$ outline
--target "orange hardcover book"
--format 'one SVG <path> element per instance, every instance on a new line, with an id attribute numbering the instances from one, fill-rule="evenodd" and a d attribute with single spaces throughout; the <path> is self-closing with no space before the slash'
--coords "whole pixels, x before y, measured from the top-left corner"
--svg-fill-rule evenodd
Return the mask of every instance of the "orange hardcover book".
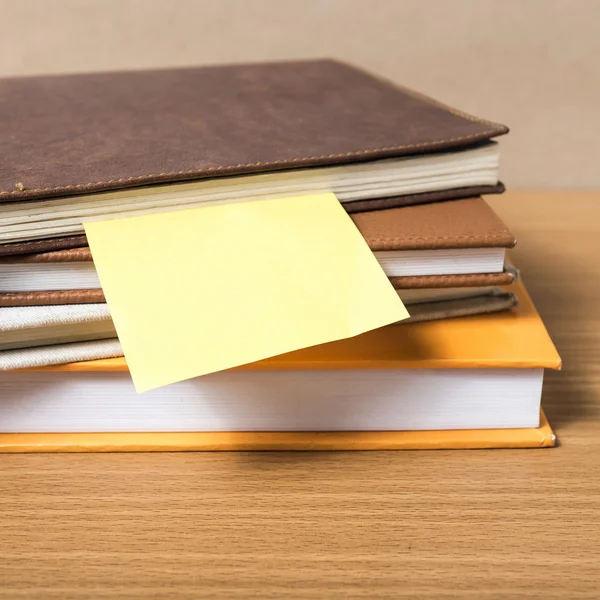
<path id="1" fill-rule="evenodd" d="M 529 420 L 517 427 L 510 426 L 510 419 L 498 428 L 472 427 L 452 428 L 452 415 L 446 416 L 442 429 L 418 427 L 413 430 L 376 429 L 371 425 L 362 430 L 346 427 L 342 430 L 310 430 L 304 427 L 254 431 L 226 429 L 211 431 L 100 431 L 79 434 L 77 430 L 54 433 L 43 430 L 44 386 L 57 377 L 95 377 L 100 382 L 95 390 L 103 390 L 104 382 L 119 374 L 125 381 L 127 368 L 124 358 L 103 360 L 5 373 L 5 389 L 11 389 L 11 381 L 42 377 L 34 386 L 33 400 L 40 402 L 41 425 L 35 424 L 37 431 L 0 433 L 0 452 L 40 452 L 220 450 L 355 450 L 473 448 L 517 448 L 554 446 L 555 438 L 539 406 L 541 376 L 533 382 L 537 395 L 537 405 L 529 404 Z M 260 385 L 273 379 L 273 372 L 310 372 L 317 380 L 323 371 L 352 374 L 374 372 L 373 385 L 387 374 L 410 372 L 428 383 L 440 376 L 451 379 L 459 370 L 477 375 L 503 373 L 542 373 L 544 368 L 559 369 L 562 362 L 522 284 L 518 283 L 511 287 L 519 299 L 519 307 L 513 312 L 424 323 L 390 326 L 352 338 L 279 356 L 224 372 L 262 377 Z M 481 393 L 467 409 L 495 394 L 499 401 L 494 411 L 503 412 L 503 379 L 494 386 L 480 388 Z M 373 400 L 367 387 L 360 406 L 370 407 Z M 308 396 L 293 406 L 301 418 L 304 401 L 311 402 Z M 71 406 L 76 408 L 85 397 L 75 395 Z M 359 416 L 367 422 L 376 423 L 367 411 Z M 14 400 L 7 396 L 6 406 L 20 402 L 15 391 Z M 146 406 L 145 395 L 136 396 L 139 406 Z M 115 401 L 107 410 L 120 410 L 119 402 Z M 36 407 L 30 401 L 28 413 L 36 413 Z M 428 403 L 428 397 L 420 397 L 419 404 Z M 246 409 L 245 400 L 235 406 Z M 353 423 L 351 414 L 346 424 Z"/>
<path id="2" fill-rule="evenodd" d="M 531 448 L 554 447 L 556 438 L 542 411 L 538 428 L 476 430 L 398 431 L 304 432 L 217 432 L 135 433 L 58 433 L 0 434 L 0 452 L 11 453 L 52 452 L 133 452 L 168 451 L 331 451 L 472 449 Z"/>

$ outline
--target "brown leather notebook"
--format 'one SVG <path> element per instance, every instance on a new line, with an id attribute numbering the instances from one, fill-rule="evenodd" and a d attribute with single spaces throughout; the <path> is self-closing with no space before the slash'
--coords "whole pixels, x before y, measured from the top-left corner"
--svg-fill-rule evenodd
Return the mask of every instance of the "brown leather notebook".
<path id="1" fill-rule="evenodd" d="M 395 206 L 503 190 L 497 179 L 497 152 L 489 140 L 507 132 L 507 127 L 466 114 L 334 60 L 307 61 L 76 75 L 0 79 L 0 127 L 3 157 L 0 167 L 0 203 L 12 203 L 11 224 L 0 231 L 0 244 L 81 234 L 81 225 L 62 221 L 63 209 L 76 220 L 90 203 L 105 202 L 107 192 L 141 187 L 145 189 L 122 197 L 129 210 L 141 210 L 139 196 L 151 193 L 149 186 L 193 181 L 202 183 L 226 176 L 275 173 L 284 178 L 285 187 L 298 193 L 307 177 L 318 177 L 325 190 L 331 188 L 327 168 L 343 168 L 344 190 L 334 190 L 351 211 Z M 427 165 L 428 185 L 422 188 L 422 165 Z M 62 202 L 40 205 L 38 201 L 62 197 Z M 402 170 L 400 181 L 391 186 L 388 175 L 397 175 Z M 19 205 L 31 202 L 23 221 Z M 429 176 L 431 165 L 442 168 L 436 176 Z M 417 177 L 406 184 L 406 168 Z M 259 195 L 264 192 L 265 179 L 259 179 Z M 65 198 L 82 197 L 71 206 Z M 98 214 L 111 212 L 104 204 Z M 177 203 L 183 188 L 176 186 Z M 301 171 L 300 182 L 293 178 Z M 41 216 L 31 211 L 39 208 Z"/>
<path id="2" fill-rule="evenodd" d="M 468 199 L 357 214 L 350 216 L 373 251 L 430 250 L 481 248 L 512 248 L 516 242 L 515 237 L 487 203 L 481 198 L 468 198 Z"/>
<path id="3" fill-rule="evenodd" d="M 504 266 L 504 252 L 515 244 L 515 238 L 482 198 L 474 198 L 441 203 L 399 208 L 356 214 L 351 217 L 382 265 L 396 289 L 474 287 L 507 285 L 515 279 L 515 270 Z M 14 306 L 93 303 L 105 301 L 95 272 L 89 247 L 83 246 L 50 252 L 6 256 L 0 259 L 0 306 Z M 485 259 L 491 259 L 497 267 L 486 272 L 465 272 L 465 260 L 474 260 L 478 266 L 482 252 Z M 440 255 L 442 262 L 437 266 L 438 272 L 426 272 Z M 87 243 L 84 236 L 69 239 L 69 243 Z M 459 272 L 443 273 L 443 268 L 458 269 Z M 52 275 L 55 270 L 60 285 L 53 282 Z M 424 257 L 430 264 L 421 264 Z M 442 261 L 450 261 L 449 266 Z"/>
<path id="4" fill-rule="evenodd" d="M 373 251 L 387 251 L 457 248 L 513 247 L 516 241 L 512 233 L 482 198 L 466 198 L 458 201 L 391 209 L 350 215 L 353 221 Z M 52 252 L 35 252 L 42 246 L 42 241 L 32 242 L 12 245 L 16 254 L 30 254 L 20 258 L 18 262 L 90 261 L 91 257 L 85 235 L 47 240 L 53 244 Z M 6 255 L 7 246 L 0 246 L 0 251 L 4 250 Z"/>
<path id="5" fill-rule="evenodd" d="M 504 268 L 501 272 L 495 273 L 482 273 L 443 275 L 420 276 L 392 277 L 389 278 L 394 288 L 398 290 L 413 289 L 430 289 L 476 287 L 499 286 L 509 285 L 518 279 L 518 271 L 511 264 L 505 264 Z M 0 294 L 0 307 L 2 300 Z"/>

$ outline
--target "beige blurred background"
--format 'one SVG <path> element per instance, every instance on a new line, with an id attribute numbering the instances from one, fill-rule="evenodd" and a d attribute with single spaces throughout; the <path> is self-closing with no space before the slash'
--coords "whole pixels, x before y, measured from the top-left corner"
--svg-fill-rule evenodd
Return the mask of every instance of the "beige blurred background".
<path id="1" fill-rule="evenodd" d="M 513 131 L 503 142 L 503 179 L 509 186 L 523 188 L 587 188 L 600 186 L 600 0 L 587 0 L 0 0 L 0 76 L 156 67 L 329 56 L 349 61 L 472 113 L 508 124 Z"/>

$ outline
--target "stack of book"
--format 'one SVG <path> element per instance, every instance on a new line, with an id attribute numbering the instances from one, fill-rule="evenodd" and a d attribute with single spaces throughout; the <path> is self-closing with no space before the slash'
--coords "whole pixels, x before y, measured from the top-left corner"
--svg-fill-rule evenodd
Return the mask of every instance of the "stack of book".
<path id="1" fill-rule="evenodd" d="M 543 368 L 559 368 L 560 360 L 535 309 L 505 255 L 516 239 L 479 195 L 500 192 L 498 138 L 507 128 L 463 113 L 339 63 L 316 61 L 121 73 L 5 79 L 0 82 L 0 101 L 5 163 L 0 170 L 0 370 L 0 448 L 5 450 L 274 449 L 551 446 L 555 440 L 540 410 Z M 334 191 L 412 315 L 409 320 L 345 340 L 303 350 L 172 385 L 136 397 L 84 233 L 84 221 L 165 212 L 187 208 L 325 192 Z"/>

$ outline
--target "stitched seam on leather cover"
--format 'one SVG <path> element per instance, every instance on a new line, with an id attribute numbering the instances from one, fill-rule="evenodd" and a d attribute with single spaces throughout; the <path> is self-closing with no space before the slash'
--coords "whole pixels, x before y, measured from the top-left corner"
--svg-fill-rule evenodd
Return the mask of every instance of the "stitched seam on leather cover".
<path id="1" fill-rule="evenodd" d="M 397 280 L 402 281 L 415 280 L 440 281 L 465 281 L 480 280 L 513 279 L 514 275 L 507 271 L 496 273 L 483 273 L 465 274 L 443 275 L 405 276 L 392 276 L 388 278 L 391 280 Z"/>
<path id="2" fill-rule="evenodd" d="M 442 236 L 435 237 L 427 236 L 405 236 L 389 238 L 369 238 L 369 243 L 392 242 L 397 242 L 423 240 L 428 242 L 454 240 L 475 240 L 488 241 L 492 240 L 497 241 L 504 240 L 506 235 L 487 233 L 482 235 L 464 235 Z"/>
<path id="3" fill-rule="evenodd" d="M 108 180 L 91 182 L 81 184 L 57 186 L 46 188 L 40 188 L 9 191 L 0 191 L 0 195 L 14 195 L 36 192 L 43 192 L 59 190 L 78 189 L 96 185 L 102 185 L 125 182 L 143 181 L 149 178 L 191 174 L 203 174 L 231 169 L 241 169 L 249 167 L 257 167 L 271 165 L 287 164 L 298 162 L 359 156 L 378 152 L 399 150 L 411 148 L 424 148 L 450 142 L 462 141 L 501 133 L 503 129 L 497 128 L 471 135 L 430 142 L 365 150 L 343 153 L 292 159 L 223 166 L 172 172 L 167 172 Z"/>
<path id="4" fill-rule="evenodd" d="M 12 256 L 0 257 L 0 264 L 15 264 L 57 262 L 91 262 L 92 260 L 88 247 L 72 249 L 52 251 L 41 253 L 35 259 L 23 260 L 18 258 L 18 255 Z M 393 243 L 399 243 L 421 241 L 429 243 L 443 241 L 454 240 L 458 241 L 463 240 L 477 240 L 481 242 L 506 242 L 506 236 L 499 234 L 484 234 L 482 235 L 468 235 L 446 236 L 431 237 L 419 236 L 407 236 L 391 238 L 377 238 L 368 240 L 370 244 Z"/>
<path id="5" fill-rule="evenodd" d="M 513 242 L 513 246 L 516 245 L 516 239 L 514 236 L 508 229 L 504 223 L 500 218 L 494 211 L 490 210 L 491 215 L 492 217 L 495 221 L 498 226 L 498 227 L 502 228 L 506 236 L 510 236 L 512 238 Z"/>
<path id="6" fill-rule="evenodd" d="M 514 282 L 515 278 L 514 274 L 505 271 L 500 273 L 452 275 L 414 276 L 391 277 L 389 278 L 393 286 L 397 289 L 425 288 L 446 287 L 459 287 L 491 285 L 506 285 Z"/>
<path id="7" fill-rule="evenodd" d="M 0 293 L 0 301 L 4 299 L 29 300 L 60 298 L 94 298 L 104 294 L 103 293 L 102 289 L 88 289 L 84 290 L 47 291 L 33 292 L 16 292 Z"/>
<path id="8" fill-rule="evenodd" d="M 406 236 L 390 238 L 370 238 L 368 242 L 373 244 L 386 243 L 398 243 L 418 241 L 431 242 L 454 240 L 477 240 L 483 242 L 495 241 L 502 242 L 506 241 L 506 236 L 501 234 L 495 234 L 487 233 L 482 235 L 467 235 L 445 236 L 429 237 L 431 236 Z M 46 262 L 56 262 L 57 259 L 67 262 L 71 261 L 76 262 L 81 262 L 81 259 L 90 257 L 86 262 L 91 262 L 91 257 L 88 246 L 87 247 L 63 250 L 58 250 L 41 253 L 36 260 L 28 260 L 30 261 L 19 260 L 18 255 L 4 257 L 0 257 L 0 262 L 5 264 L 14 263 L 37 262 L 41 263 Z"/>
<path id="9" fill-rule="evenodd" d="M 92 258 L 88 247 L 83 247 L 73 249 L 57 250 L 45 252 L 16 255 L 0 256 L 0 264 L 33 264 L 63 262 L 91 262 Z"/>

